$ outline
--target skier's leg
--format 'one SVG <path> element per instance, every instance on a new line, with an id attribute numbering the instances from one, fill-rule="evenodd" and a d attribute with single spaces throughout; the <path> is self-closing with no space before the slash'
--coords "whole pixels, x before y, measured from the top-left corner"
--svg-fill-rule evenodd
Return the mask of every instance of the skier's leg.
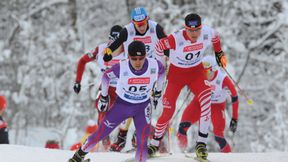
<path id="1" fill-rule="evenodd" d="M 201 66 L 198 66 L 195 72 L 195 74 L 197 70 L 197 78 L 190 83 L 189 86 L 190 90 L 195 94 L 195 96 L 198 100 L 198 102 L 200 106 L 200 115 L 199 124 L 198 137 L 196 147 L 196 153 L 197 157 L 203 159 L 207 159 L 208 153 L 206 146 L 207 142 L 209 129 L 211 118 L 211 89 L 210 84 L 206 79 L 205 73 L 204 70 L 202 63 Z"/>
<path id="2" fill-rule="evenodd" d="M 116 91 L 115 93 L 116 88 L 111 86 L 109 86 L 108 90 L 108 94 L 110 98 L 109 109 L 110 109 L 116 100 L 117 96 Z M 103 137 L 102 143 L 104 147 L 105 150 L 107 151 L 109 149 L 110 145 L 110 139 L 109 135 L 104 138 Z M 102 122 L 105 117 L 107 112 L 102 112 L 98 111 L 98 125 Z M 97 108 L 100 97 L 100 95 L 99 95 L 95 102 L 95 106 L 97 110 L 99 109 Z"/>
<path id="3" fill-rule="evenodd" d="M 181 150 L 183 151 L 187 148 L 188 142 L 187 136 L 187 132 L 191 125 L 192 124 L 196 123 L 199 120 L 200 116 L 200 111 L 199 104 L 197 98 L 194 97 L 192 101 L 184 111 L 182 116 L 181 121 L 179 125 L 178 133 L 177 134 L 178 144 Z"/>
<path id="4" fill-rule="evenodd" d="M 128 130 L 132 120 L 132 118 L 128 118 L 128 119 L 122 122 L 119 127 L 119 132 L 117 136 L 117 141 L 111 145 L 111 146 L 110 150 L 113 151 L 119 152 L 125 147 L 127 135 Z"/>
<path id="5" fill-rule="evenodd" d="M 116 87 L 109 86 L 108 93 L 108 94 L 110 98 L 110 103 L 109 107 L 111 108 L 114 103 L 116 100 L 118 96 L 117 97 L 116 91 Z"/>
<path id="6" fill-rule="evenodd" d="M 215 137 L 216 142 L 219 144 L 221 152 L 222 152 L 226 153 L 231 152 L 231 148 L 227 141 L 226 140 L 224 136 L 225 122 L 225 105 L 226 107 L 225 101 L 224 103 L 216 104 L 212 104 L 211 113 L 211 117 L 213 126 L 213 130 Z"/>
<path id="7" fill-rule="evenodd" d="M 140 107 L 140 110 L 137 113 L 133 118 L 134 124 L 136 129 L 136 133 L 137 149 L 135 159 L 136 162 L 146 162 L 147 156 L 147 139 L 148 139 L 150 135 L 150 131 L 151 117 L 152 109 L 150 104 L 149 104 L 145 106 L 145 109 L 144 109 Z M 138 108 L 139 110 L 139 107 L 137 107 Z"/>
<path id="8" fill-rule="evenodd" d="M 117 101 L 116 101 L 111 108 L 107 113 L 105 117 L 101 123 L 99 124 L 98 128 L 93 134 L 89 136 L 87 140 L 82 147 L 82 148 L 84 152 L 88 152 L 101 140 L 105 137 L 109 135 L 112 130 L 116 128 L 119 124 L 129 116 L 126 111 L 123 111 L 123 106 L 125 106 L 126 105 L 117 104 Z"/>
<path id="9" fill-rule="evenodd" d="M 163 111 L 157 122 L 153 139 L 162 139 L 166 131 L 170 121 L 175 111 L 176 103 L 176 99 L 177 99 L 180 92 L 183 87 L 184 86 L 176 84 L 168 81 L 168 83 L 165 92 L 163 96 L 163 101 L 162 99 L 163 105 Z M 154 141 L 156 140 L 152 140 L 151 143 L 152 145 L 159 146 L 160 140 Z"/>

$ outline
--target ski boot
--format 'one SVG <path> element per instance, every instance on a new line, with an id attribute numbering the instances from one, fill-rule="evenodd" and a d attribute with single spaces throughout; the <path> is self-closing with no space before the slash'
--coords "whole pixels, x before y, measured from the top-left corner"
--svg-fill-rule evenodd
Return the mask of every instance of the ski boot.
<path id="1" fill-rule="evenodd" d="M 160 143 L 163 137 L 161 138 L 152 137 L 154 138 L 152 139 L 149 146 L 148 147 L 148 154 L 151 158 L 152 157 L 157 153 L 155 152 L 159 151 L 159 149 Z"/>
<path id="2" fill-rule="evenodd" d="M 111 145 L 110 150 L 111 151 L 119 152 L 125 147 L 127 134 L 128 131 L 126 130 L 120 130 L 117 138 L 117 141 Z"/>
<path id="3" fill-rule="evenodd" d="M 84 160 L 85 156 L 87 153 L 83 151 L 82 152 L 81 146 L 78 151 L 77 150 L 71 159 L 70 158 L 68 162 L 90 162 L 90 159 L 88 159 Z"/>
<path id="4" fill-rule="evenodd" d="M 159 149 L 159 147 L 151 144 L 148 146 L 148 154 L 150 157 L 154 156 Z"/>
<path id="5" fill-rule="evenodd" d="M 196 145 L 195 149 L 196 155 L 196 160 L 198 160 L 200 162 L 208 162 L 207 155 L 208 157 L 208 151 L 206 147 L 206 144 L 201 142 L 198 142 Z"/>

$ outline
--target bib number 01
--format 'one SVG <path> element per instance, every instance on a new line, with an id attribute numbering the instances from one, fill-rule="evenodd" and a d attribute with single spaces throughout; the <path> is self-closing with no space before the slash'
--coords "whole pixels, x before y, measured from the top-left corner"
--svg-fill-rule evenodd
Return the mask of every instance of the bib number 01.
<path id="1" fill-rule="evenodd" d="M 196 54 L 190 53 L 188 53 L 185 57 L 186 60 L 192 60 L 196 55 L 196 58 L 198 58 L 200 54 L 200 52 L 199 50 Z"/>

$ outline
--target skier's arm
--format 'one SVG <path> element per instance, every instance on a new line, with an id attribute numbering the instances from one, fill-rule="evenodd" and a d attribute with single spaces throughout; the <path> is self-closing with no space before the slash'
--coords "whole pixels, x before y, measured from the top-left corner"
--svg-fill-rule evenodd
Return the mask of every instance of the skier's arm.
<path id="1" fill-rule="evenodd" d="M 159 40 L 168 36 L 166 34 L 164 31 L 163 27 L 161 25 L 157 24 L 156 27 L 156 33 Z M 169 55 L 169 50 L 164 50 L 163 53 L 164 51 L 164 55 L 168 57 Z"/>
<path id="2" fill-rule="evenodd" d="M 224 68 L 226 67 L 227 63 L 228 62 L 224 52 L 222 51 L 221 46 L 220 35 L 218 34 L 219 33 L 213 30 L 212 38 L 212 42 L 215 53 L 216 59 L 218 65 Z"/>
<path id="3" fill-rule="evenodd" d="M 231 94 L 232 106 L 233 111 L 232 112 L 232 118 L 237 120 L 238 118 L 238 107 L 239 105 L 238 96 L 237 92 L 233 83 L 230 78 L 226 76 L 223 82 L 223 87 L 227 87 L 229 90 Z"/>
<path id="4" fill-rule="evenodd" d="M 120 33 L 119 36 L 112 44 L 107 47 L 108 48 L 112 51 L 110 52 L 113 52 L 121 45 L 127 40 L 128 36 L 128 32 L 126 28 L 123 28 Z"/>
<path id="5" fill-rule="evenodd" d="M 158 75 L 156 90 L 156 91 L 160 92 L 158 91 L 162 91 L 164 82 L 165 80 L 165 68 L 161 62 L 157 60 L 159 70 Z"/>
<path id="6" fill-rule="evenodd" d="M 175 39 L 173 35 L 172 34 L 167 37 L 165 37 L 159 40 L 156 46 L 156 52 L 160 53 L 164 51 L 167 50 L 169 51 L 171 49 L 175 49 L 176 47 Z M 165 51 L 164 54 L 168 57 L 169 57 L 169 53 L 165 53 Z"/>
<path id="7" fill-rule="evenodd" d="M 212 35 L 212 42 L 215 53 L 218 53 L 222 51 L 221 44 L 220 36 L 218 32 L 214 31 L 214 33 Z"/>
<path id="8" fill-rule="evenodd" d="M 77 69 L 76 79 L 75 81 L 76 83 L 80 83 L 82 79 L 83 71 L 84 73 L 86 63 L 90 62 L 96 59 L 96 57 L 98 53 L 98 47 L 96 47 L 96 49 L 94 51 L 90 52 L 87 53 L 80 58 L 78 62 Z"/>
<path id="9" fill-rule="evenodd" d="M 111 79 L 115 78 L 119 78 L 120 66 L 119 62 L 118 64 L 113 65 L 110 69 L 106 70 L 102 78 L 101 87 L 101 95 L 103 96 L 107 96 L 108 94 L 109 83 Z"/>

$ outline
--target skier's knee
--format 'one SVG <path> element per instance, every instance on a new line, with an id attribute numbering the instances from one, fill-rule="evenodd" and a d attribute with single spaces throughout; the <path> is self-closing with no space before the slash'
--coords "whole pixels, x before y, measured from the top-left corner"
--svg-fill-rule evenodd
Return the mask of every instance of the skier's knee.
<path id="1" fill-rule="evenodd" d="M 216 141 L 219 145 L 221 149 L 225 147 L 227 143 L 226 139 L 223 137 L 215 136 L 215 139 Z"/>
<path id="2" fill-rule="evenodd" d="M 179 132 L 181 134 L 186 135 L 187 133 L 187 131 L 191 125 L 191 123 L 189 122 L 181 122 L 179 125 L 178 133 Z"/>

